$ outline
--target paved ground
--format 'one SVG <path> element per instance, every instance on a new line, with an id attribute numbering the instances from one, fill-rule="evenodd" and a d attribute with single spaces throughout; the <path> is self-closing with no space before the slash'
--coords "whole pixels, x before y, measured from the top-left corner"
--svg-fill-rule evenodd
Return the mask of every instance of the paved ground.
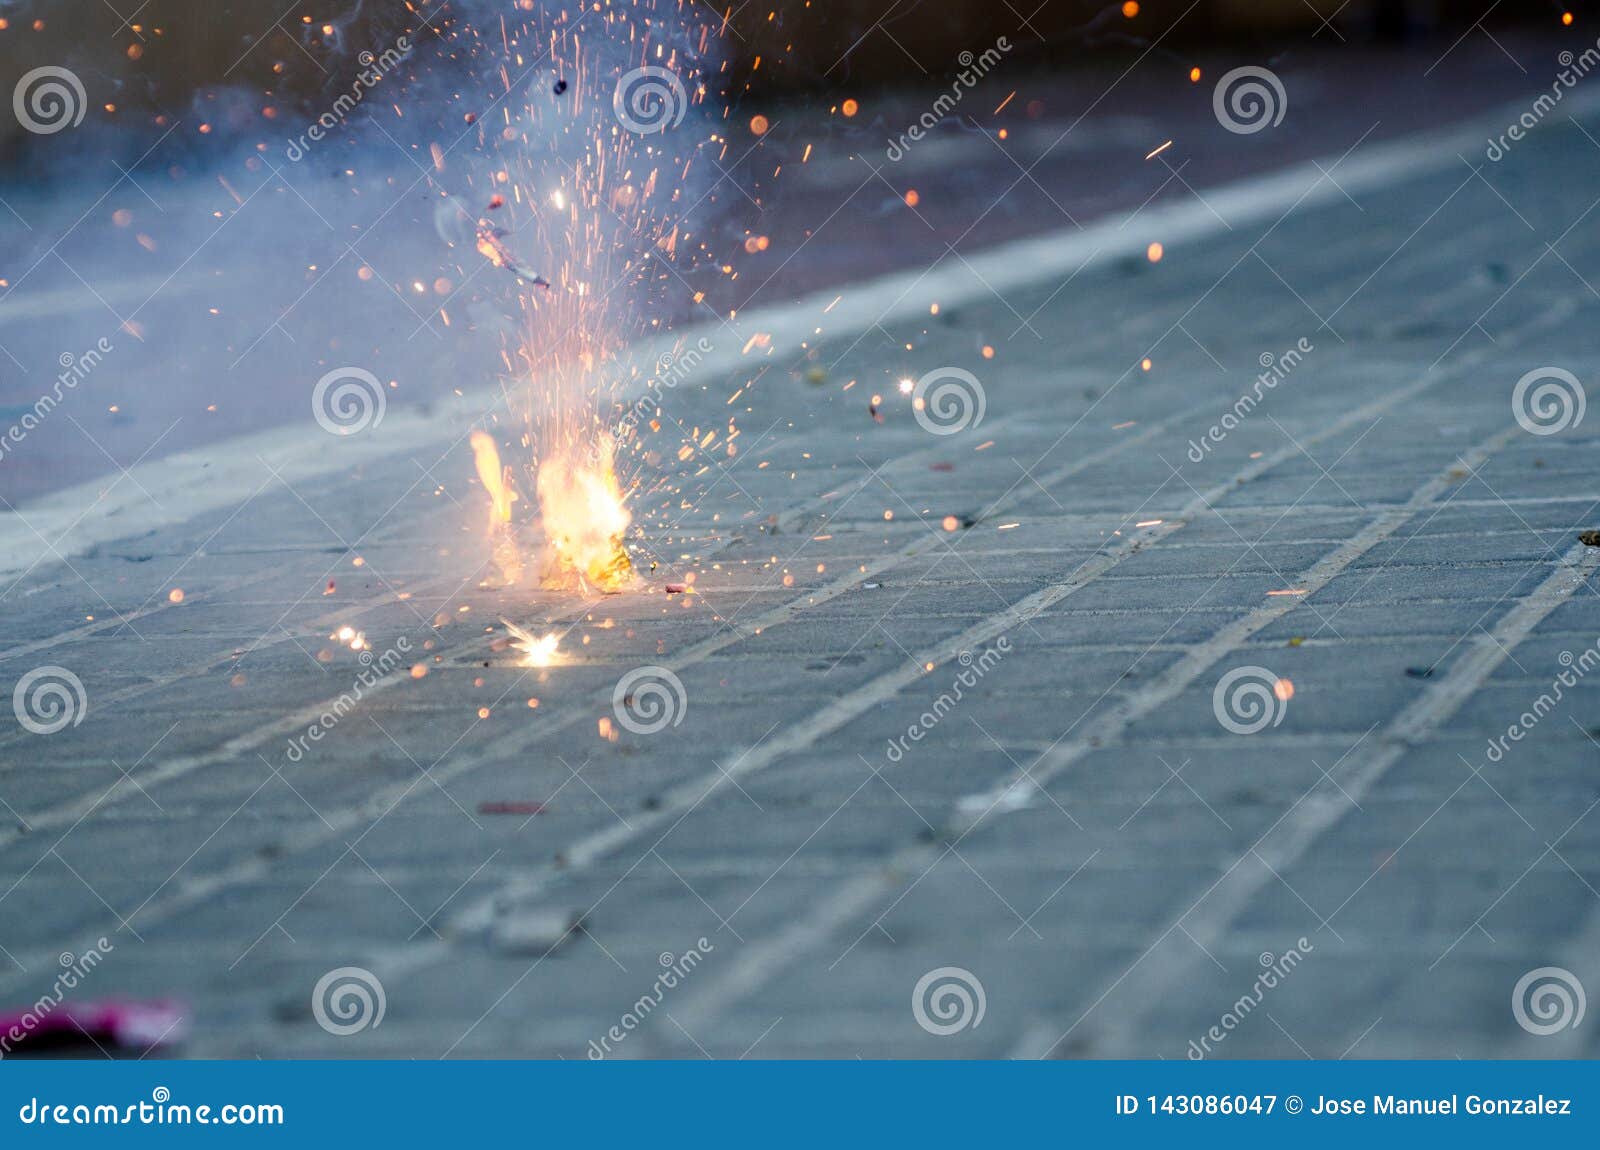
<path id="1" fill-rule="evenodd" d="M 1 732 L 0 1001 L 31 1003 L 51 985 L 59 953 L 112 943 L 91 993 L 181 997 L 193 1056 L 472 1056 L 677 1056 L 1214 1057 L 1567 1055 L 1593 1052 L 1593 1021 L 1541 1038 L 1519 1024 L 1512 990 L 1530 970 L 1558 966 L 1572 987 L 1600 988 L 1594 660 L 1600 613 L 1579 531 L 1597 514 L 1593 419 L 1537 435 L 1515 416 L 1513 387 L 1536 368 L 1586 372 L 1600 346 L 1594 216 L 1600 116 L 1577 122 L 1556 115 L 1499 161 L 1439 135 L 1385 154 L 1361 144 L 1327 176 L 1185 196 L 1148 225 L 1169 246 L 1158 264 L 1116 222 L 983 265 L 1000 294 L 947 267 L 879 309 L 874 288 L 850 294 L 806 355 L 787 344 L 750 404 L 738 455 L 688 461 L 686 494 L 648 524 L 637 559 L 660 564 L 639 592 L 590 601 L 496 584 L 463 434 L 473 413 L 435 412 L 431 429 L 394 419 L 389 451 L 300 432 L 332 464 L 218 457 L 215 501 L 156 466 L 110 479 L 175 502 L 154 512 L 128 487 L 62 534 L 62 552 L 7 578 L 3 680 L 55 666 L 82 680 L 77 724 L 42 736 L 9 721 Z M 982 423 L 947 436 L 928 433 L 892 382 L 947 366 L 974 373 L 987 405 Z M 344 966 L 383 991 L 382 1023 L 342 1037 L 316 1019 L 312 988 Z M 745 367 L 730 352 L 663 406 L 685 428 L 721 427 Z M 500 617 L 563 629 L 564 666 L 528 670 L 497 642 Z M 330 636 L 342 625 L 362 630 L 386 676 Z M 133 539 L 96 526 L 113 505 L 144 527 Z M 1288 369 L 1254 404 L 1257 375 L 1274 360 Z M 653 697 L 672 723 L 636 732 Z M 696 595 L 666 596 L 664 581 L 693 575 Z"/>

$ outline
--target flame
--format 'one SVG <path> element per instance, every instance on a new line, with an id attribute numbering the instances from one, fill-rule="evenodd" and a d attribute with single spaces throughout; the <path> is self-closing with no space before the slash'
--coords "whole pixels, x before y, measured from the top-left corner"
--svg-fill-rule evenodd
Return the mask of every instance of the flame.
<path id="1" fill-rule="evenodd" d="M 506 626 L 511 636 L 511 645 L 524 655 L 524 665 L 532 667 L 546 667 L 557 664 L 560 660 L 558 649 L 560 637 L 556 632 L 550 632 L 542 636 L 537 636 L 504 618 L 500 621 Z"/>
<path id="2" fill-rule="evenodd" d="M 497 447 L 492 437 L 481 430 L 476 430 L 471 433 L 470 441 L 479 478 L 491 498 L 493 523 L 509 523 L 511 518 L 511 503 L 514 496 L 507 486 Z"/>
<path id="3" fill-rule="evenodd" d="M 632 583 L 632 567 L 622 541 L 631 521 L 614 467 L 615 442 L 609 434 L 599 434 L 592 452 L 575 460 L 563 454 L 546 460 L 539 466 L 536 487 L 546 539 L 546 558 L 542 580 L 547 587 L 568 587 L 575 581 L 582 590 L 619 591 Z"/>
<path id="4" fill-rule="evenodd" d="M 508 481 L 506 469 L 502 465 L 497 447 L 492 436 L 480 430 L 474 430 L 470 438 L 478 476 L 491 500 L 490 534 L 493 539 L 493 558 L 504 584 L 513 584 L 521 581 L 523 562 L 511 525 L 511 504 L 519 497 Z"/>

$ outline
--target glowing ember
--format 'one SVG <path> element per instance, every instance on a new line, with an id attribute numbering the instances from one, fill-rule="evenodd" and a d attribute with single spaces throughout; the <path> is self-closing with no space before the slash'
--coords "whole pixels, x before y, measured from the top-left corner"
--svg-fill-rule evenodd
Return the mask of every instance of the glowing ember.
<path id="1" fill-rule="evenodd" d="M 329 636 L 330 639 L 347 646 L 350 650 L 359 651 L 369 648 L 364 634 L 348 625 L 343 625 L 335 632 Z"/>
<path id="2" fill-rule="evenodd" d="M 561 455 L 541 462 L 537 478 L 537 495 L 546 538 L 546 550 L 541 582 L 548 587 L 569 587 L 575 582 L 580 590 L 621 591 L 630 585 L 633 577 L 632 566 L 622 541 L 631 521 L 615 471 L 615 442 L 609 434 L 598 435 L 593 451 L 576 459 Z"/>
<path id="3" fill-rule="evenodd" d="M 541 636 L 537 636 L 503 618 L 502 621 L 510 633 L 512 646 L 523 654 L 523 664 L 532 667 L 545 667 L 556 665 L 560 660 L 558 648 L 560 636 L 554 631 Z M 537 706 L 536 701 L 530 699 L 529 707 Z"/>

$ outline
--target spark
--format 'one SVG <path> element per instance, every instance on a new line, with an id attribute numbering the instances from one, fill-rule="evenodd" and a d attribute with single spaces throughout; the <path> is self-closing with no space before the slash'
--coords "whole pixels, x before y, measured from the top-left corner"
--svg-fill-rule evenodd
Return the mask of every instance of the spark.
<path id="1" fill-rule="evenodd" d="M 560 635 L 553 631 L 539 637 L 506 619 L 501 620 L 511 635 L 511 645 L 523 655 L 523 665 L 531 667 L 547 667 L 556 665 L 562 660 L 558 650 Z"/>
<path id="2" fill-rule="evenodd" d="M 345 625 L 329 636 L 330 640 L 338 642 L 346 646 L 353 651 L 360 651 L 364 649 L 370 649 L 364 634 L 349 625 Z"/>

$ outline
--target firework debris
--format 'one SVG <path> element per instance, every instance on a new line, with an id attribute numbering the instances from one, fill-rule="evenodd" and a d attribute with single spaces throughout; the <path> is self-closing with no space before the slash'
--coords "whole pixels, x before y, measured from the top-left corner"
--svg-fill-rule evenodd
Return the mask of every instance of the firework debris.
<path id="1" fill-rule="evenodd" d="M 538 815 L 545 812 L 545 804 L 540 802 L 516 800 L 491 800 L 480 802 L 477 808 L 478 814 L 491 815 Z"/>
<path id="2" fill-rule="evenodd" d="M 509 234 L 505 229 L 480 221 L 476 234 L 476 249 L 496 267 L 509 270 L 521 280 L 531 285 L 548 289 L 551 285 L 548 280 L 519 261 L 506 244 L 505 237 Z"/>
<path id="3" fill-rule="evenodd" d="M 34 1003 L 21 1010 L 0 1010 L 0 1033 L 22 1035 L 13 1048 L 21 1050 L 95 1044 L 143 1052 L 181 1042 L 186 1035 L 186 1010 L 175 1000 L 109 999 L 76 1003 L 64 1001 L 44 1012 Z"/>

